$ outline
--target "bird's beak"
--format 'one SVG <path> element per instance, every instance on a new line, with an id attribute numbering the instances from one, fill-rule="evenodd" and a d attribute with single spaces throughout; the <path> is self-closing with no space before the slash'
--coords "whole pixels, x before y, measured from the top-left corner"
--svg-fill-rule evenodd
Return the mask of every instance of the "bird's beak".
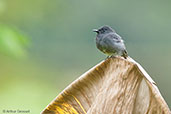
<path id="1" fill-rule="evenodd" d="M 98 33 L 98 29 L 93 29 L 93 33 L 94 32 Z"/>

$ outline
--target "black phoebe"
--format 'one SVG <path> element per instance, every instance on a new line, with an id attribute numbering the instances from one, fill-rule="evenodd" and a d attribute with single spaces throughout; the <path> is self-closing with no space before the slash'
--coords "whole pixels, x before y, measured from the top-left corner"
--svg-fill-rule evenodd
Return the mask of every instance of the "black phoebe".
<path id="1" fill-rule="evenodd" d="M 103 26 L 98 29 L 94 29 L 93 31 L 97 33 L 96 40 L 96 45 L 99 50 L 108 55 L 108 57 L 117 55 L 121 55 L 122 56 L 126 59 L 128 56 L 128 52 L 127 54 L 126 48 L 124 44 L 124 42 L 120 36 L 110 27 L 105 25 L 106 26 Z"/>

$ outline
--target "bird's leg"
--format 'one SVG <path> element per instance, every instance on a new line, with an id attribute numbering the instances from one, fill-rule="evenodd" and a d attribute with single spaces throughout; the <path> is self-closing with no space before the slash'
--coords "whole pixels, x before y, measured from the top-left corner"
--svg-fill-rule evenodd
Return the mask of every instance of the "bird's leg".
<path id="1" fill-rule="evenodd" d="M 123 56 L 126 60 L 128 56 L 128 53 L 125 49 L 122 53 L 122 58 Z"/>
<path id="2" fill-rule="evenodd" d="M 115 55 L 110 55 L 108 56 L 107 56 L 105 60 L 109 59 L 110 58 L 115 58 Z"/>

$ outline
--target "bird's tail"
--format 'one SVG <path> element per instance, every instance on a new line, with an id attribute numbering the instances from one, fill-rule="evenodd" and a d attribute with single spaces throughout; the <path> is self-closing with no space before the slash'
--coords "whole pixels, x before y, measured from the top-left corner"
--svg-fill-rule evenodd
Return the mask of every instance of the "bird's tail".
<path id="1" fill-rule="evenodd" d="M 122 56 L 126 59 L 128 57 L 128 53 L 127 50 L 125 50 L 122 52 Z"/>

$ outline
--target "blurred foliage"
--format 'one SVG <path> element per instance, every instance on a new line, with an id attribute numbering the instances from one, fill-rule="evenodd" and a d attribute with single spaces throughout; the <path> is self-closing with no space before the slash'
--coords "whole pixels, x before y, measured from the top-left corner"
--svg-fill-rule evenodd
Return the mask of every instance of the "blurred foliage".
<path id="1" fill-rule="evenodd" d="M 171 57 L 170 48 L 171 36 L 170 32 L 171 28 L 171 16 L 170 12 L 171 8 L 171 1 L 167 1 L 145 0 L 141 1 L 133 0 L 129 1 L 117 0 L 85 0 L 73 0 L 71 1 L 61 0 L 0 0 L 0 51 L 0 94 L 0 99 L 3 109 L 11 108 L 15 109 L 17 108 L 30 109 L 32 113 L 39 113 L 59 92 L 80 75 L 105 58 L 105 56 L 95 48 L 95 35 L 91 30 L 107 24 L 111 26 L 115 29 L 117 33 L 121 35 L 125 41 L 129 54 L 132 57 L 143 66 L 155 81 L 166 101 L 171 107 L 171 90 L 170 92 L 171 80 L 170 73 L 171 63 L 170 59 Z M 28 58 L 24 59 L 20 59 L 28 55 Z M 25 36 L 26 33 L 29 37 Z M 12 59 L 17 57 L 18 59 Z"/>
<path id="2" fill-rule="evenodd" d="M 27 37 L 25 36 L 15 29 L 11 27 L 7 27 L 7 26 L 1 24 L 0 27 L 0 52 L 4 54 L 9 55 L 13 57 L 18 57 L 16 58 L 20 57 L 18 58 L 24 57 L 26 56 L 26 52 L 25 47 L 28 46 L 29 43 Z"/>

